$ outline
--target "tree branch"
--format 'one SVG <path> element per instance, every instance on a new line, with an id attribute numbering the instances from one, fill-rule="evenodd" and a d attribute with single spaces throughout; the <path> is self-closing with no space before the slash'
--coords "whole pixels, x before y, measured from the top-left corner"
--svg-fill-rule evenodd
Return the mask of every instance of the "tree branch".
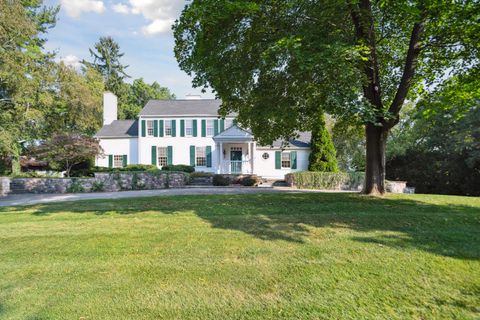
<path id="1" fill-rule="evenodd" d="M 414 24 L 411 35 L 406 59 L 403 74 L 395 96 L 388 110 L 395 117 L 391 120 L 386 125 L 390 128 L 394 126 L 399 121 L 398 116 L 412 83 L 415 73 L 419 55 L 421 51 L 421 40 L 424 30 L 424 17 L 421 21 Z"/>

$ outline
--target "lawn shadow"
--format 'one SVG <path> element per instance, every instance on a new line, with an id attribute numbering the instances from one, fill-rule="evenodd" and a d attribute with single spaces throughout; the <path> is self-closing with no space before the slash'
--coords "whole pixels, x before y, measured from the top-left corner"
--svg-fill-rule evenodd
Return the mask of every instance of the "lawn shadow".
<path id="1" fill-rule="evenodd" d="M 61 212 L 87 213 L 96 215 L 115 214 L 127 215 L 144 213 L 165 214 L 194 214 L 206 221 L 214 228 L 240 231 L 260 239 L 271 241 L 280 240 L 301 243 L 309 236 L 311 228 L 346 228 L 361 232 L 382 231 L 377 235 L 354 236 L 352 240 L 367 243 L 374 243 L 395 248 L 413 248 L 445 256 L 463 259 L 480 259 L 480 207 L 457 204 L 433 204 L 413 198 L 370 197 L 357 194 L 339 193 L 283 193 L 278 194 L 187 196 L 140 198 L 111 201 L 99 200 L 65 203 L 46 204 L 30 207 L 33 215 L 41 217 Z"/>

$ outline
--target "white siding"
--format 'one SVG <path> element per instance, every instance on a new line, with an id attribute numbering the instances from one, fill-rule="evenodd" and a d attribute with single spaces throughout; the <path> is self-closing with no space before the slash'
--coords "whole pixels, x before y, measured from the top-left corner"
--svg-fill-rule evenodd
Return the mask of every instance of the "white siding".
<path id="1" fill-rule="evenodd" d="M 308 171 L 308 158 L 310 153 L 310 149 L 300 149 L 288 148 L 284 150 L 285 152 L 296 151 L 297 153 L 297 169 L 275 169 L 275 151 L 280 151 L 280 149 L 262 148 L 257 148 L 255 152 L 255 156 L 254 173 L 264 178 L 271 179 L 283 179 L 286 174 L 291 172 L 304 171 Z M 268 153 L 269 158 L 265 160 L 262 156 L 264 153 Z"/>
<path id="2" fill-rule="evenodd" d="M 103 148 L 105 156 L 102 158 L 96 158 L 96 165 L 103 167 L 108 167 L 108 155 L 127 155 L 128 164 L 138 164 L 138 138 L 101 138 L 100 141 L 100 146 Z"/>

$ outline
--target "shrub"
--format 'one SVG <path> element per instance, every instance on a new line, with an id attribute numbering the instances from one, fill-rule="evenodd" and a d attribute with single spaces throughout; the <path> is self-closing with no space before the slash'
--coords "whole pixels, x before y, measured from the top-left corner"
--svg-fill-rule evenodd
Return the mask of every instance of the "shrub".
<path id="1" fill-rule="evenodd" d="M 85 192 L 85 190 L 83 186 L 75 179 L 72 179 L 72 182 L 70 186 L 66 189 L 67 193 L 81 193 Z"/>
<path id="2" fill-rule="evenodd" d="M 336 190 L 341 189 L 352 190 L 356 190 L 363 185 L 365 176 L 363 172 L 350 172 L 352 173 L 340 172 L 335 173 L 327 172 L 296 172 L 287 174 L 286 177 L 287 182 L 299 188 L 312 189 L 317 189 Z"/>
<path id="3" fill-rule="evenodd" d="M 145 171 L 152 172 L 159 171 L 159 169 L 154 165 L 134 164 L 130 164 L 132 165 L 128 165 L 125 167 L 117 168 L 99 167 L 95 167 L 93 168 L 93 172 L 107 173 L 114 172 L 147 172 Z"/>
<path id="4" fill-rule="evenodd" d="M 100 192 L 104 191 L 104 184 L 103 182 L 95 181 L 92 186 L 92 187 L 91 191 L 94 192 Z"/>
<path id="5" fill-rule="evenodd" d="M 188 165 L 184 165 L 180 164 L 181 165 L 169 165 L 162 167 L 162 170 L 165 171 L 176 171 L 180 172 L 193 173 L 195 170 L 193 166 Z"/>
<path id="6" fill-rule="evenodd" d="M 258 185 L 261 181 L 259 177 L 255 176 L 251 175 L 253 176 L 248 176 L 242 177 L 239 181 L 240 184 L 244 186 L 254 186 Z"/>
<path id="7" fill-rule="evenodd" d="M 190 172 L 190 177 L 194 178 L 195 177 L 212 177 L 213 175 L 212 173 L 206 172 L 192 172 L 191 174 Z"/>
<path id="8" fill-rule="evenodd" d="M 217 174 L 213 176 L 213 182 L 212 182 L 214 186 L 226 186 L 230 185 L 231 181 L 231 179 L 227 176 Z"/>

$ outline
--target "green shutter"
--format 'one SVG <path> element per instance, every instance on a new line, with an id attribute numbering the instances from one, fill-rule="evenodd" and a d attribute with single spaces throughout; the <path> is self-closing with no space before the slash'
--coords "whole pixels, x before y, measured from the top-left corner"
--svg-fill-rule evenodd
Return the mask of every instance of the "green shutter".
<path id="1" fill-rule="evenodd" d="M 206 137 L 206 121 L 207 120 L 203 119 L 201 121 L 201 135 L 202 137 Z"/>
<path id="2" fill-rule="evenodd" d="M 128 160 L 127 155 L 123 155 L 122 164 L 123 167 L 126 167 L 128 164 Z"/>
<path id="3" fill-rule="evenodd" d="M 225 121 L 226 120 L 222 119 L 220 121 L 220 132 L 223 132 L 225 129 Z"/>
<path id="4" fill-rule="evenodd" d="M 168 146 L 167 149 L 167 163 L 168 165 L 172 165 L 173 163 L 173 148 L 172 146 Z"/>
<path id="5" fill-rule="evenodd" d="M 275 169 L 281 169 L 281 151 L 276 151 L 275 154 Z"/>
<path id="6" fill-rule="evenodd" d="M 152 146 L 151 149 L 151 164 L 156 166 L 157 164 L 157 148 L 156 146 Z"/>
<path id="7" fill-rule="evenodd" d="M 212 167 L 212 150 L 211 146 L 207 146 L 206 149 L 206 157 L 207 167 Z"/>
<path id="8" fill-rule="evenodd" d="M 219 134 L 219 120 L 217 119 L 215 120 L 214 121 L 214 134 L 215 136 Z"/>
<path id="9" fill-rule="evenodd" d="M 192 136 L 195 137 L 197 137 L 197 120 L 195 119 L 191 122 L 193 122 L 193 132 Z"/>
<path id="10" fill-rule="evenodd" d="M 141 133 L 142 137 L 146 137 L 146 120 L 142 120 L 141 123 Z"/>
<path id="11" fill-rule="evenodd" d="M 291 169 L 297 169 L 297 152 L 295 151 L 291 151 L 290 154 L 291 165 Z"/>
<path id="12" fill-rule="evenodd" d="M 172 137 L 176 137 L 176 120 L 171 120 L 172 136 Z"/>
<path id="13" fill-rule="evenodd" d="M 159 137 L 164 137 L 164 120 L 159 120 Z"/>
<path id="14" fill-rule="evenodd" d="M 180 122 L 180 135 L 181 137 L 185 137 L 185 120 L 181 119 Z"/>
<path id="15" fill-rule="evenodd" d="M 113 167 L 113 155 L 108 155 L 108 167 L 111 168 Z"/>
<path id="16" fill-rule="evenodd" d="M 190 164 L 191 166 L 195 166 L 195 146 L 191 145 L 193 146 L 190 146 Z"/>
<path id="17" fill-rule="evenodd" d="M 153 135 L 154 137 L 158 137 L 158 120 L 154 120 L 153 125 Z"/>

